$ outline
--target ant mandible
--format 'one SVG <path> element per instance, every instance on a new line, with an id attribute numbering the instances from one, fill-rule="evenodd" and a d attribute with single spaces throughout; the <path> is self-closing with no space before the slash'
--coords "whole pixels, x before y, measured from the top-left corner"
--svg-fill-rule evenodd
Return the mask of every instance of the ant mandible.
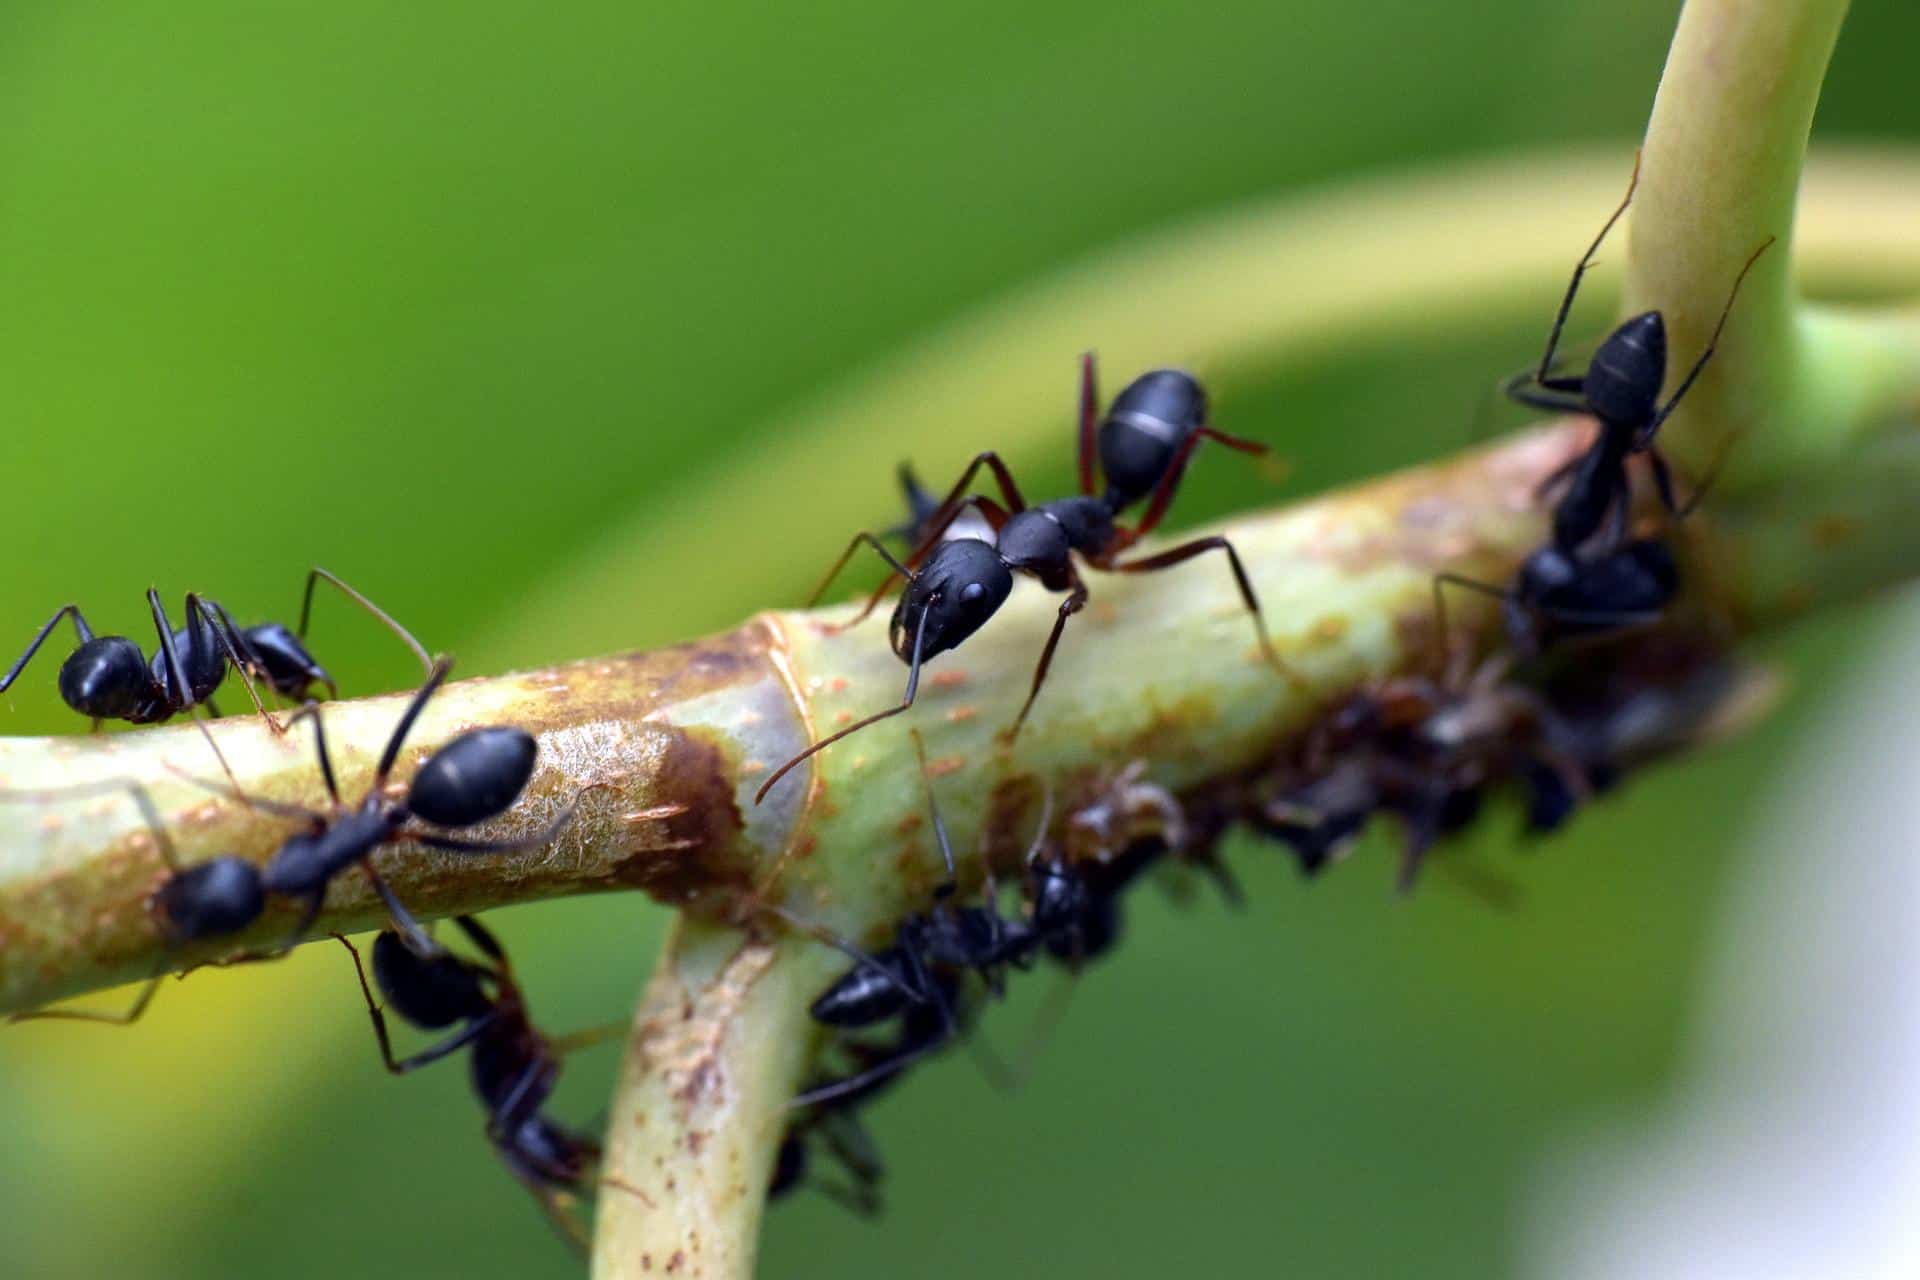
<path id="1" fill-rule="evenodd" d="M 1078 459 L 1081 495 L 1029 506 L 1006 465 L 994 451 L 978 453 L 931 517 L 915 521 L 923 539 L 903 563 L 888 552 L 872 531 L 854 536 L 809 602 L 816 602 L 863 543 L 887 561 L 891 572 L 853 618 L 831 629 L 838 632 L 866 618 L 899 578 L 906 582 L 889 627 L 890 647 L 909 668 L 902 702 L 831 734 L 778 767 L 757 790 L 757 804 L 788 771 L 839 740 L 912 707 L 923 663 L 959 646 L 994 615 L 1011 594 L 1014 572 L 1030 574 L 1048 591 L 1066 593 L 1037 664 L 1029 692 L 1005 739 L 1017 737 L 1045 680 L 1066 623 L 1090 598 L 1074 559 L 1105 572 L 1136 573 L 1163 570 L 1215 549 L 1226 555 L 1267 661 L 1291 680 L 1300 681 L 1275 653 L 1253 585 L 1232 542 L 1220 535 L 1202 537 L 1136 560 L 1121 562 L 1118 557 L 1161 523 L 1193 451 L 1202 440 L 1213 440 L 1247 454 L 1264 454 L 1267 446 L 1223 433 L 1208 425 L 1207 396 L 1197 380 L 1184 371 L 1158 368 L 1135 379 L 1115 398 L 1104 419 L 1099 418 L 1094 357 L 1082 356 Z M 943 537 L 954 520 L 971 507 L 985 518 L 994 537 Z M 992 473 L 1004 503 L 966 492 L 982 466 Z M 1144 500 L 1148 505 L 1132 527 L 1118 523 L 1118 514 Z M 1106 479 L 1103 493 L 1096 484 L 1096 463 Z"/>
<path id="2" fill-rule="evenodd" d="M 424 1031 L 441 1031 L 463 1023 L 451 1036 L 404 1059 L 395 1059 L 383 1010 L 375 999 L 357 949 L 343 935 L 333 935 L 351 954 L 383 1061 L 389 1073 L 405 1074 L 471 1047 L 470 1077 L 488 1118 L 486 1137 L 510 1172 L 533 1195 L 563 1238 L 584 1254 L 587 1241 L 571 1202 L 586 1189 L 600 1158 L 598 1143 L 549 1119 L 542 1109 L 555 1088 L 564 1055 L 614 1037 L 626 1029 L 625 1022 L 560 1038 L 546 1036 L 533 1022 L 502 945 L 476 918 L 457 915 L 455 922 L 485 959 L 473 961 L 437 946 L 423 955 L 391 929 L 380 932 L 372 947 L 373 978 L 386 1002 L 404 1021 Z"/>
<path id="3" fill-rule="evenodd" d="M 1744 279 L 1775 240 L 1770 236 L 1751 255 L 1738 273 L 1706 346 L 1664 405 L 1659 397 L 1667 375 L 1667 342 L 1663 314 L 1655 309 L 1626 319 L 1603 341 L 1580 376 L 1553 373 L 1559 341 L 1581 282 L 1597 250 L 1632 201 L 1639 174 L 1638 154 L 1626 194 L 1577 265 L 1559 307 L 1539 365 L 1508 380 L 1503 391 L 1518 403 L 1550 411 L 1592 415 L 1600 428 L 1590 448 L 1546 479 L 1543 492 L 1565 484 L 1565 492 L 1553 510 L 1553 544 L 1570 553 L 1594 536 L 1612 511 L 1616 524 L 1612 543 L 1623 539 L 1629 492 L 1626 464 L 1631 455 L 1646 455 L 1662 506 L 1681 519 L 1702 496 L 1698 490 L 1683 507 L 1676 499 L 1670 468 L 1654 442 L 1658 432 L 1711 361 Z"/>

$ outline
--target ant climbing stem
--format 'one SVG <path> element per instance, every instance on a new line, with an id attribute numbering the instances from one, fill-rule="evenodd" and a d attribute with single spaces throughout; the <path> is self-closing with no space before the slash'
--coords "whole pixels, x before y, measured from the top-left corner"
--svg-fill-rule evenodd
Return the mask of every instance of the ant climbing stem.
<path id="1" fill-rule="evenodd" d="M 1566 485 L 1554 508 L 1554 541 L 1570 553 L 1597 533 L 1612 514 L 1616 544 L 1624 535 L 1628 458 L 1645 454 L 1661 501 L 1667 511 L 1679 517 L 1697 498 L 1684 505 L 1676 500 L 1670 467 L 1654 443 L 1658 433 L 1704 371 L 1715 352 L 1745 278 L 1775 240 L 1770 236 L 1752 252 L 1735 278 L 1707 344 L 1664 405 L 1659 398 L 1668 371 L 1665 321 L 1660 310 L 1647 311 L 1622 321 L 1599 346 L 1581 375 L 1557 375 L 1553 372 L 1564 327 L 1579 287 L 1600 245 L 1627 208 L 1638 182 L 1639 156 L 1627 192 L 1575 268 L 1554 320 L 1539 366 L 1516 374 L 1503 385 L 1506 395 L 1517 402 L 1546 411 L 1590 415 L 1598 420 L 1599 431 L 1590 447 L 1547 478 L 1540 488 L 1543 494 Z"/>

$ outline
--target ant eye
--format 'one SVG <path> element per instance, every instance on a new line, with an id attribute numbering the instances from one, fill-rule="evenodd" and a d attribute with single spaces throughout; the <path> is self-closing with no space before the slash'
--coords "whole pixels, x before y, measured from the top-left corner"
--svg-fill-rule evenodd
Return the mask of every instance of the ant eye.
<path id="1" fill-rule="evenodd" d="M 974 582 L 966 585 L 959 594 L 961 602 L 970 603 L 975 601 L 987 594 L 983 583 Z"/>

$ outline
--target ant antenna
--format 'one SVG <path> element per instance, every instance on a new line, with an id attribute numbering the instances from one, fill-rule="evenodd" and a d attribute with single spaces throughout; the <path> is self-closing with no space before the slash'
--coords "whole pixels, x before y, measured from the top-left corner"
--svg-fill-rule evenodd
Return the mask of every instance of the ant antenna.
<path id="1" fill-rule="evenodd" d="M 1539 367 L 1532 380 L 1541 384 L 1550 376 L 1558 344 L 1584 273 L 1592 266 L 1594 255 L 1628 207 L 1636 191 L 1641 162 L 1641 152 L 1636 150 L 1634 165 L 1626 193 L 1621 202 L 1607 220 L 1576 267 L 1560 305 Z"/>
<path id="2" fill-rule="evenodd" d="M 1758 261 L 1775 242 L 1777 237 L 1770 235 L 1749 257 L 1736 277 L 1707 345 L 1673 395 L 1660 410 L 1652 422 L 1639 435 L 1640 442 L 1650 440 L 1673 411 L 1701 373 L 1714 353 L 1741 287 L 1750 272 Z"/>
<path id="3" fill-rule="evenodd" d="M 934 890 L 935 899 L 943 899 L 951 896 L 957 890 L 957 869 L 948 831 L 942 815 L 932 783 L 932 776 L 928 766 L 923 737 L 916 727 L 909 730 L 917 758 L 921 777 L 931 817 L 931 825 L 946 869 L 946 881 Z"/>
<path id="4" fill-rule="evenodd" d="M 921 670 L 924 636 L 932 610 L 923 610 L 916 632 L 909 668 L 908 681 L 900 704 L 865 718 L 815 743 L 779 767 L 761 786 L 755 794 L 755 804 L 759 804 L 778 781 L 800 764 L 827 747 L 877 722 L 905 712 L 914 704 Z"/>

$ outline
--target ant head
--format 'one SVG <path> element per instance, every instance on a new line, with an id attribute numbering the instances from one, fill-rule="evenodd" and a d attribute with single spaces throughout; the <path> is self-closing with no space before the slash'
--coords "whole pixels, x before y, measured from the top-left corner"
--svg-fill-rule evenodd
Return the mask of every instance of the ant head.
<path id="1" fill-rule="evenodd" d="M 444 950 L 424 957 L 411 950 L 397 933 L 387 929 L 378 935 L 371 950 L 374 979 L 388 1005 L 411 1025 L 428 1030 L 440 1029 L 485 1014 L 492 1005 L 481 983 L 486 970 Z"/>
<path id="2" fill-rule="evenodd" d="M 149 698 L 152 683 L 144 654 L 132 640 L 119 636 L 98 636 L 84 642 L 64 661 L 58 676 L 58 688 L 63 701 L 75 711 L 100 719 L 125 719 Z"/>
<path id="3" fill-rule="evenodd" d="M 265 909 L 265 896 L 260 873 L 254 863 L 233 855 L 219 855 L 170 877 L 155 894 L 154 906 L 169 932 L 179 941 L 222 936 L 242 930 L 259 918 Z"/>
<path id="4" fill-rule="evenodd" d="M 512 806 L 532 776 L 538 749 L 536 740 L 524 730 L 508 726 L 490 726 L 466 731 L 439 749 L 418 769 L 408 791 L 407 809 L 419 818 L 439 826 L 463 828 L 499 815 Z"/>
<path id="5" fill-rule="evenodd" d="M 925 626 L 920 653 L 923 661 L 960 645 L 991 617 L 1010 595 L 1013 583 L 1012 573 L 993 546 L 979 539 L 957 538 L 939 544 L 907 585 L 890 623 L 890 642 L 895 653 L 904 662 L 911 662 L 916 638 Z"/>
<path id="6" fill-rule="evenodd" d="M 315 683 L 326 686 L 331 693 L 335 687 L 332 678 L 316 661 L 298 636 L 283 623 L 270 622 L 245 629 L 244 636 L 247 647 L 262 666 L 267 679 L 277 693 L 291 701 L 304 701 Z"/>
<path id="7" fill-rule="evenodd" d="M 1156 369 L 1139 376 L 1117 395 L 1099 429 L 1098 447 L 1102 469 L 1109 483 L 1111 505 L 1117 510 L 1151 493 L 1187 438 L 1208 420 L 1207 394 L 1193 375 L 1178 369 Z"/>
<path id="8" fill-rule="evenodd" d="M 1650 425 L 1657 414 L 1659 397 L 1667 369 L 1667 340 L 1661 312 L 1649 311 L 1628 319 L 1610 334 L 1593 356 L 1581 387 L 1590 408 L 1604 421 L 1638 428 Z"/>

